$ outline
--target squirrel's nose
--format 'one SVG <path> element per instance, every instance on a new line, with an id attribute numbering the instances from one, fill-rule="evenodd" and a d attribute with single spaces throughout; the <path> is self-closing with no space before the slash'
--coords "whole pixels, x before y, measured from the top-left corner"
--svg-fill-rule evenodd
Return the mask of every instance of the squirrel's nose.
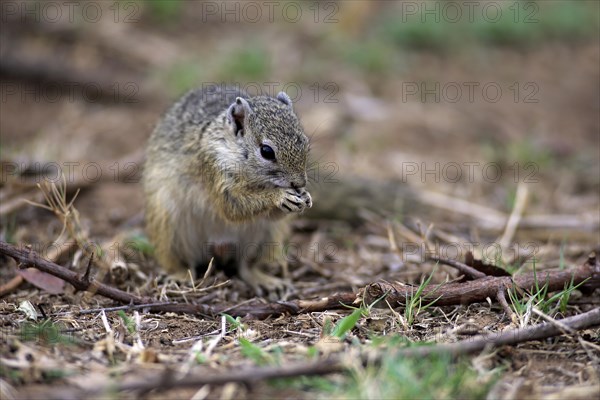
<path id="1" fill-rule="evenodd" d="M 304 177 L 300 177 L 290 182 L 293 189 L 297 189 L 302 188 L 306 186 L 306 178 Z"/>

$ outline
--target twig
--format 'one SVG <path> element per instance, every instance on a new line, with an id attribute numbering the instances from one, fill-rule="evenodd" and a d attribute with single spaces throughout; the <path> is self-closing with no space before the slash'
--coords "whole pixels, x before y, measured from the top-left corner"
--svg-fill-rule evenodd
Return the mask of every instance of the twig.
<path id="1" fill-rule="evenodd" d="M 68 181 L 68 187 L 65 187 L 65 195 L 69 195 L 79 190 L 87 188 L 102 182 L 114 182 L 129 183 L 135 181 L 139 178 L 141 168 L 144 158 L 144 150 L 137 150 L 121 158 L 106 162 L 99 163 L 101 171 L 112 171 L 115 165 L 119 166 L 117 174 L 102 174 L 99 180 L 92 180 L 87 178 L 83 171 L 75 171 L 74 177 Z M 0 206 L 0 216 L 4 216 L 15 212 L 24 206 L 42 202 L 45 198 L 44 194 L 38 191 L 33 191 L 42 182 L 47 182 L 39 177 L 32 179 L 27 179 L 22 176 L 13 177 L 9 176 L 8 185 L 18 182 L 29 188 L 29 191 L 10 199 L 4 200 Z M 89 165 L 85 162 L 81 162 L 80 165 Z M 132 165 L 135 168 L 127 168 Z"/>
<path id="2" fill-rule="evenodd" d="M 69 241 L 64 241 L 59 239 L 59 241 L 54 242 L 48 253 L 48 259 L 51 261 L 55 261 L 59 259 L 61 255 L 72 248 L 75 244 L 75 242 Z M 14 277 L 7 283 L 0 286 L 0 297 L 10 293 L 22 284 L 25 279 L 20 273 Z"/>
<path id="3" fill-rule="evenodd" d="M 483 278 L 487 276 L 486 274 L 475 269 L 461 262 L 455 260 L 447 259 L 431 255 L 427 258 L 438 263 L 450 266 L 458 270 L 462 273 L 468 276 L 473 279 L 478 279 Z"/>
<path id="4" fill-rule="evenodd" d="M 170 295 L 191 295 L 189 294 L 199 295 L 204 293 L 229 284 L 231 283 L 231 280 L 227 280 L 210 286 L 205 287 L 201 287 L 201 284 L 198 284 L 189 289 L 183 290 L 164 290 L 165 294 Z"/>
<path id="5" fill-rule="evenodd" d="M 215 267 L 214 258 L 211 258 L 211 259 L 208 265 L 207 269 L 204 274 L 203 277 L 197 286 L 194 285 L 193 280 L 193 276 L 192 279 L 192 287 L 194 291 L 198 288 L 202 288 L 205 282 L 212 273 L 213 272 Z"/>
<path id="6" fill-rule="evenodd" d="M 344 363 L 344 356 L 332 356 L 315 362 L 283 366 L 253 367 L 230 373 L 204 373 L 185 377 L 181 379 L 175 379 L 171 370 L 164 370 L 158 376 L 150 378 L 146 377 L 132 381 L 119 383 L 109 389 L 117 391 L 134 391 L 165 390 L 173 388 L 194 387 L 206 385 L 221 385 L 232 382 L 250 384 L 270 379 L 322 375 L 345 372 L 350 368 Z M 544 339 L 562 334 L 562 330 L 554 323 L 543 323 L 523 329 L 516 329 L 497 334 L 481 335 L 454 343 L 429 346 L 410 347 L 378 354 L 366 354 L 361 357 L 362 364 L 381 363 L 385 357 L 424 357 L 436 354 L 448 354 L 455 357 L 480 352 L 486 348 L 490 350 L 505 345 L 513 345 L 529 341 Z M 574 330 L 581 330 L 600 325 L 600 308 L 591 311 L 560 320 L 560 324 Z M 107 390 L 107 386 L 103 385 L 86 390 L 82 395 L 99 394 Z"/>
<path id="7" fill-rule="evenodd" d="M 500 249 L 500 255 L 504 261 L 507 261 L 507 254 L 506 250 L 509 246 L 515 235 L 523 214 L 529 193 L 524 183 L 520 183 L 517 188 L 517 192 L 515 196 L 515 204 L 506 224 L 503 235 L 498 241 Z"/>
<path id="8" fill-rule="evenodd" d="M 493 230 L 501 230 L 506 226 L 507 215 L 494 209 L 470 202 L 466 200 L 431 191 L 419 190 L 414 192 L 406 192 L 405 195 L 410 196 L 421 203 L 469 216 L 478 220 L 482 228 Z M 598 218 L 597 213 L 592 213 L 588 215 L 534 215 L 522 217 L 519 224 L 520 229 L 535 229 L 539 228 L 552 229 L 576 229 L 588 231 L 596 231 L 600 225 L 600 218 Z"/>
<path id="9" fill-rule="evenodd" d="M 0 297 L 2 297 L 7 294 L 10 293 L 18 287 L 19 287 L 24 280 L 24 278 L 20 275 L 15 275 L 11 280 L 4 284 L 0 286 Z"/>
<path id="10" fill-rule="evenodd" d="M 592 289 L 600 287 L 600 264 L 594 255 L 590 255 L 587 261 L 580 267 L 570 270 L 537 271 L 537 274 L 531 273 L 521 274 L 513 277 L 505 276 L 490 276 L 461 283 L 449 283 L 443 285 L 433 293 L 437 285 L 430 285 L 425 288 L 422 295 L 423 301 L 429 302 L 439 298 L 435 304 L 439 306 L 447 305 L 468 304 L 478 302 L 485 302 L 487 298 L 496 298 L 499 287 L 505 290 L 520 289 L 532 290 L 541 285 L 547 285 L 547 291 L 563 290 L 565 283 L 573 281 L 574 285 L 585 281 L 584 286 Z M 382 281 L 368 285 L 358 293 L 366 303 L 371 303 L 387 294 L 386 300 L 392 305 L 405 304 L 407 298 L 412 295 L 413 287 L 406 285 Z"/>
<path id="11" fill-rule="evenodd" d="M 600 219 L 596 211 L 579 215 L 530 215 L 523 217 L 519 225 L 520 229 L 546 229 L 550 230 L 557 229 L 576 229 L 580 231 L 585 231 L 592 232 L 597 231 L 600 226 Z"/>
<path id="12" fill-rule="evenodd" d="M 286 367 L 274 366 L 254 368 L 249 368 L 237 372 L 204 374 L 200 376 L 196 375 L 187 376 L 179 380 L 169 379 L 153 379 L 149 381 L 145 379 L 116 385 L 113 389 L 120 391 L 144 391 L 154 389 L 166 390 L 172 388 L 193 387 L 205 385 L 221 385 L 232 382 L 242 383 L 249 385 L 253 383 L 271 379 L 304 376 L 324 375 L 337 372 L 342 372 L 346 369 L 339 360 L 333 358 L 329 360 L 326 359 L 311 363 L 294 365 Z M 98 387 L 90 393 L 102 393 L 106 387 Z"/>
<path id="13" fill-rule="evenodd" d="M 189 304 L 171 303 L 167 304 L 155 303 L 152 298 L 137 296 L 98 282 L 95 278 L 87 282 L 81 275 L 40 257 L 30 249 L 21 249 L 5 242 L 0 241 L 0 253 L 13 258 L 25 267 L 30 266 L 55 276 L 71 284 L 78 290 L 91 292 L 125 304 L 141 305 L 154 303 L 149 309 L 154 312 L 169 312 L 208 315 L 212 316 L 220 314 L 226 309 L 231 310 L 229 313 L 233 316 L 248 316 L 259 319 L 264 319 L 270 316 L 289 314 L 293 315 L 301 313 L 345 308 L 345 304 L 351 304 L 357 300 L 357 295 L 353 293 L 341 293 L 316 300 L 298 300 L 289 302 L 263 303 L 258 304 L 254 303 L 228 309 L 224 306 L 211 306 L 203 304 Z"/>
<path id="14" fill-rule="evenodd" d="M 72 312 L 74 311 L 62 312 L 54 314 L 54 316 L 71 314 L 74 313 L 78 315 L 91 314 L 102 312 L 110 312 L 124 310 L 135 310 L 173 304 L 178 304 L 175 302 L 162 302 L 156 303 L 139 304 L 112 307 L 91 309 L 78 311 Z"/>
<path id="15" fill-rule="evenodd" d="M 527 187 L 524 183 L 520 183 L 517 188 L 517 191 L 515 197 L 515 204 L 508 220 L 503 234 L 499 241 L 501 252 L 505 253 L 509 246 L 515 234 L 527 202 L 528 195 L 528 191 Z M 504 259 L 505 254 L 501 254 L 503 259 Z"/>
<path id="16" fill-rule="evenodd" d="M 150 306 L 152 312 L 168 312 L 210 315 L 217 315 L 227 308 L 232 316 L 248 316 L 259 319 L 264 319 L 268 317 L 287 314 L 291 315 L 342 308 L 363 301 L 372 303 L 386 294 L 386 299 L 392 305 L 405 304 L 407 296 L 411 296 L 414 290 L 413 286 L 403 286 L 387 282 L 379 282 L 371 284 L 360 290 L 358 294 L 345 292 L 335 294 L 318 300 L 297 300 L 285 302 L 265 303 L 250 303 L 239 307 L 211 306 L 203 304 L 171 304 Z M 487 298 L 495 298 L 499 287 L 532 289 L 541 283 L 547 285 L 549 291 L 558 290 L 564 287 L 565 282 L 579 283 L 587 280 L 586 287 L 600 287 L 600 264 L 593 253 L 584 265 L 571 271 L 549 271 L 525 274 L 514 277 L 486 277 L 462 283 L 451 283 L 440 285 L 429 285 L 423 292 L 423 301 L 436 301 L 436 305 L 452 305 L 486 301 Z M 125 304 L 145 304 L 152 303 L 153 299 L 146 297 L 139 297 L 101 283 L 94 279 L 88 283 L 78 274 L 40 257 L 30 249 L 24 250 L 0 241 L 0 254 L 6 254 L 26 266 L 31 266 L 60 278 L 71 284 L 78 290 L 93 292 Z"/>
<path id="17" fill-rule="evenodd" d="M 575 332 L 573 329 L 559 321 L 551 317 L 544 313 L 536 307 L 532 307 L 532 312 L 541 317 L 548 322 L 557 326 L 565 335 L 572 334 Z"/>
<path id="18" fill-rule="evenodd" d="M 446 353 L 456 356 L 464 354 L 468 354 L 482 351 L 487 347 L 493 348 L 505 345 L 513 345 L 528 341 L 544 339 L 562 334 L 562 330 L 556 324 L 550 323 L 544 323 L 525 328 L 519 328 L 503 332 L 499 334 L 479 335 L 469 339 L 453 343 L 430 346 L 416 347 L 407 349 L 403 349 L 399 351 L 401 355 L 410 356 L 425 356 L 433 354 Z M 587 312 L 559 320 L 562 325 L 574 330 L 580 330 L 589 328 L 600 325 L 600 307 Z"/>
<path id="19" fill-rule="evenodd" d="M 145 304 L 154 302 L 152 298 L 144 297 L 139 297 L 134 295 L 101 283 L 93 279 L 86 281 L 83 277 L 76 273 L 38 256 L 38 254 L 29 249 L 26 250 L 18 248 L 5 242 L 0 241 L 0 253 L 5 254 L 13 258 L 24 267 L 33 267 L 62 279 L 74 286 L 77 290 L 94 292 L 108 298 L 127 304 Z M 205 308 L 201 305 L 197 305 L 198 311 Z"/>
<path id="20" fill-rule="evenodd" d="M 506 219 L 506 215 L 494 209 L 470 202 L 466 200 L 436 192 L 423 190 L 416 190 L 413 195 L 419 202 L 443 209 L 451 211 L 455 213 L 460 213 L 478 219 L 486 229 L 499 229 L 504 226 Z"/>
<path id="21" fill-rule="evenodd" d="M 510 318 L 512 322 L 516 324 L 517 323 L 517 319 L 515 313 L 511 310 L 510 306 L 509 306 L 505 296 L 506 292 L 506 290 L 504 287 L 500 287 L 497 292 L 496 294 L 496 298 L 504 310 L 506 314 L 506 316 Z"/>
<path id="22" fill-rule="evenodd" d="M 572 281 L 576 284 L 588 279 L 597 287 L 600 281 L 600 268 L 595 257 L 590 256 L 587 263 L 572 271 L 545 271 L 547 273 L 525 274 L 514 277 L 486 277 L 463 283 L 452 283 L 425 289 L 423 293 L 424 300 L 428 301 L 437 300 L 436 305 L 450 305 L 485 301 L 488 297 L 492 298 L 497 296 L 499 287 L 510 289 L 514 287 L 530 289 L 544 281 L 550 291 L 562 288 L 565 282 Z M 343 308 L 345 304 L 353 304 L 363 298 L 368 303 L 373 302 L 387 293 L 387 300 L 392 304 L 406 303 L 406 297 L 411 295 L 412 288 L 386 282 L 377 282 L 367 286 L 360 291 L 358 296 L 353 293 L 340 293 L 317 300 L 302 300 L 261 304 L 253 303 L 234 308 L 228 308 L 233 316 L 251 316 L 260 320 L 273 315 L 294 314 Z M 0 242 L 0 252 L 14 258 L 26 266 L 31 266 L 65 280 L 79 290 L 91 291 L 120 302 L 128 304 L 145 304 L 152 303 L 152 299 L 139 297 L 93 280 L 87 282 L 78 274 L 41 258 L 29 249 L 23 250 L 4 242 Z M 173 312 L 210 315 L 216 315 L 226 308 L 201 304 L 175 304 L 150 306 L 151 310 L 157 312 Z M 438 290 L 434 297 L 433 290 Z"/>
<path id="23" fill-rule="evenodd" d="M 1 202 L 3 203 L 0 206 L 0 216 L 4 216 L 12 213 L 33 202 L 39 203 L 45 199 L 42 193 L 36 190 L 31 190 L 14 197 Z"/>

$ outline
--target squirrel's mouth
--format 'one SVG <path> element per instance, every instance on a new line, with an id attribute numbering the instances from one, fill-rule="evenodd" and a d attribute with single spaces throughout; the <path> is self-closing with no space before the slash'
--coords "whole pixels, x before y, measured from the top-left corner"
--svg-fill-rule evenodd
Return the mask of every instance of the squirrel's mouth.
<path id="1" fill-rule="evenodd" d="M 264 181 L 256 182 L 251 186 L 258 190 L 274 189 L 283 188 L 289 188 L 292 186 L 288 183 L 286 183 L 282 184 L 282 182 L 277 180 L 271 179 Z"/>
<path id="2" fill-rule="evenodd" d="M 292 188 L 292 186 L 290 182 L 286 179 L 282 178 L 271 178 L 269 181 L 274 187 L 279 188 Z"/>
<path id="3" fill-rule="evenodd" d="M 289 189 L 296 189 L 296 190 L 304 188 L 306 185 L 306 176 L 302 177 L 300 176 L 292 178 L 291 179 L 283 173 L 278 171 L 271 171 L 267 172 L 268 176 L 266 180 L 276 188 Z"/>
<path id="4" fill-rule="evenodd" d="M 267 171 L 266 176 L 267 174 L 266 184 L 272 185 L 272 188 L 288 188 L 292 187 L 291 182 L 284 177 L 283 173 L 279 171 L 271 170 L 272 171 Z"/>

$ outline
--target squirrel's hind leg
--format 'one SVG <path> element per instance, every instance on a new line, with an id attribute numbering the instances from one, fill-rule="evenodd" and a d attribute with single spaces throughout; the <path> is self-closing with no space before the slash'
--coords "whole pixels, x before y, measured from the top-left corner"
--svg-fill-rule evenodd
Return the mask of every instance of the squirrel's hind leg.
<path id="1" fill-rule="evenodd" d="M 293 289 L 291 282 L 287 279 L 283 279 L 264 272 L 256 265 L 250 266 L 246 261 L 242 260 L 239 266 L 238 272 L 241 279 L 249 285 L 253 289 L 257 296 L 267 296 L 271 301 L 280 300 L 285 300 L 289 295 Z"/>
<path id="2" fill-rule="evenodd" d="M 270 299 L 285 300 L 294 290 L 290 277 L 288 269 L 288 262 L 286 240 L 289 236 L 290 230 L 290 226 L 289 221 L 284 220 L 270 221 L 268 229 L 263 230 L 259 236 L 260 240 L 253 246 L 256 250 L 254 254 L 244 253 L 240 261 L 239 270 L 239 274 L 242 279 L 250 285 L 259 296 L 263 296 L 263 288 L 267 291 Z M 281 268 L 283 279 L 268 273 L 264 271 L 277 271 Z"/>

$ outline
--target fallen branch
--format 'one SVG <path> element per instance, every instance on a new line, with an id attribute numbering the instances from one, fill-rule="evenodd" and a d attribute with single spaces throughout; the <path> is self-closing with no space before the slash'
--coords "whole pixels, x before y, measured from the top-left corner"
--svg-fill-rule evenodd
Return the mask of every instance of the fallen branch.
<path id="1" fill-rule="evenodd" d="M 66 242 L 62 240 L 58 242 L 54 242 L 53 245 L 48 253 L 48 260 L 54 262 L 73 246 L 75 242 Z M 0 298 L 10 293 L 15 290 L 26 280 L 23 273 L 19 273 L 8 282 L 0 286 Z M 32 282 L 31 279 L 26 279 L 37 286 L 36 282 Z"/>
<path id="2" fill-rule="evenodd" d="M 0 253 L 15 259 L 19 263 L 21 268 L 32 267 L 62 279 L 75 287 L 75 289 L 82 291 L 90 291 L 125 304 L 146 304 L 155 302 L 152 298 L 146 297 L 140 297 L 113 287 L 101 283 L 92 278 L 77 273 L 47 260 L 41 257 L 30 249 L 21 249 L 0 240 Z M 197 308 L 198 312 L 204 311 L 210 314 L 210 310 L 204 308 L 207 306 L 198 305 Z"/>
<path id="3" fill-rule="evenodd" d="M 340 309 L 363 301 L 370 304 L 385 296 L 387 302 L 393 305 L 404 304 L 407 297 L 412 296 L 416 290 L 414 286 L 398 283 L 379 282 L 371 284 L 360 290 L 358 294 L 348 292 L 338 293 L 318 300 L 297 300 L 285 302 L 263 303 L 250 303 L 234 307 L 212 306 L 201 304 L 178 303 L 172 304 L 156 304 L 149 307 L 151 312 L 168 312 L 197 314 L 213 316 L 225 312 L 233 316 L 247 316 L 259 319 L 280 315 L 297 315 L 302 313 Z M 510 290 L 515 287 L 528 289 L 547 284 L 549 291 L 561 289 L 572 279 L 575 285 L 587 280 L 586 286 L 600 287 L 600 264 L 592 254 L 584 265 L 572 271 L 542 271 L 510 277 L 486 277 L 461 283 L 450 283 L 442 285 L 431 285 L 423 290 L 423 301 L 436 301 L 437 306 L 464 304 L 483 302 L 488 298 L 497 298 L 500 290 Z M 149 297 L 140 297 L 101 283 L 92 278 L 87 280 L 84 275 L 76 273 L 40 257 L 30 249 L 22 249 L 0 241 L 0 253 L 12 257 L 24 267 L 34 267 L 64 280 L 72 285 L 78 290 L 93 292 L 124 304 L 150 304 L 155 301 Z"/>
<path id="4" fill-rule="evenodd" d="M 506 345 L 513 345 L 529 341 L 539 340 L 563 334 L 562 327 L 558 324 L 548 322 L 525 328 L 519 328 L 503 332 L 499 334 L 495 333 L 480 335 L 461 341 L 433 346 L 414 347 L 400 350 L 399 353 L 404 356 L 417 357 L 445 353 L 455 356 L 479 352 L 487 348 L 491 349 Z M 559 320 L 555 320 L 560 324 L 573 330 L 581 330 L 586 329 L 600 325 L 600 307 L 587 312 Z"/>
<path id="5" fill-rule="evenodd" d="M 101 295 L 121 302 L 139 304 L 152 302 L 152 299 L 144 299 L 98 282 L 93 279 L 87 281 L 83 276 L 47 260 L 41 257 L 35 252 L 30 249 L 21 249 L 0 240 L 0 253 L 4 254 L 16 260 L 20 268 L 32 267 L 62 279 L 74 286 L 77 290 L 86 291 L 94 290 Z"/>
<path id="6" fill-rule="evenodd" d="M 586 281 L 585 286 L 592 288 L 600 288 L 600 264 L 593 253 L 583 265 L 573 270 L 541 271 L 513 276 L 488 276 L 470 281 L 458 283 L 450 283 L 442 285 L 431 285 L 425 288 L 422 295 L 422 301 L 429 302 L 438 299 L 434 304 L 438 306 L 466 304 L 485 302 L 488 298 L 492 299 L 497 298 L 500 291 L 508 291 L 517 288 L 524 290 L 531 290 L 544 285 L 548 285 L 548 291 L 553 291 L 563 289 L 565 284 L 571 282 L 575 285 Z M 386 295 L 386 301 L 392 305 L 405 304 L 407 299 L 414 295 L 416 290 L 414 286 L 396 282 L 389 282 L 383 281 L 370 284 L 360 291 L 359 295 L 369 304 Z"/>
<path id="7" fill-rule="evenodd" d="M 109 387 L 103 384 L 79 394 L 86 397 L 92 394 L 101 394 L 107 390 L 122 391 L 136 391 L 165 390 L 174 388 L 195 387 L 206 385 L 221 385 L 232 382 L 249 385 L 261 381 L 270 379 L 320 375 L 346 372 L 351 368 L 344 363 L 344 356 L 331 356 L 324 359 L 309 363 L 301 363 L 283 366 L 253 367 L 226 373 L 203 373 L 195 375 L 189 375 L 181 379 L 176 379 L 172 371 L 167 369 L 160 372 L 156 376 L 150 377 L 146 376 L 142 378 L 127 382 L 121 382 Z M 447 354 L 455 357 L 493 349 L 505 345 L 514 345 L 528 341 L 539 340 L 563 334 L 561 326 L 574 331 L 586 329 L 600 325 L 600 308 L 591 311 L 556 321 L 557 323 L 543 323 L 523 329 L 516 329 L 493 335 L 482 335 L 453 343 L 405 348 L 394 351 L 389 349 L 384 353 L 362 355 L 362 364 L 380 363 L 386 357 L 423 357 L 440 354 Z"/>
<path id="8" fill-rule="evenodd" d="M 347 309 L 348 305 L 352 305 L 358 301 L 356 293 L 348 292 L 334 294 L 324 298 L 313 300 L 296 300 L 284 302 L 283 301 L 272 303 L 246 304 L 240 307 L 233 308 L 226 313 L 236 316 L 251 316 L 258 319 L 264 319 L 270 316 L 285 315 L 283 314 L 293 315 L 337 309 Z"/>
<path id="9" fill-rule="evenodd" d="M 253 303 L 231 308 L 224 306 L 213 306 L 202 304 L 176 303 L 156 303 L 151 297 L 140 297 L 102 283 L 91 277 L 89 273 L 79 274 L 47 260 L 41 257 L 29 248 L 20 248 L 4 242 L 0 241 L 0 254 L 4 254 L 14 259 L 19 263 L 21 268 L 32 267 L 55 276 L 69 283 L 78 290 L 95 293 L 124 304 L 139 305 L 148 305 L 148 310 L 154 312 L 169 312 L 195 314 L 214 316 L 226 311 L 233 316 L 247 316 L 258 319 L 264 319 L 270 316 L 287 314 L 294 315 L 302 313 L 344 308 L 346 304 L 352 304 L 358 297 L 353 293 L 342 293 L 316 300 L 299 300 L 287 302 L 263 303 Z"/>

